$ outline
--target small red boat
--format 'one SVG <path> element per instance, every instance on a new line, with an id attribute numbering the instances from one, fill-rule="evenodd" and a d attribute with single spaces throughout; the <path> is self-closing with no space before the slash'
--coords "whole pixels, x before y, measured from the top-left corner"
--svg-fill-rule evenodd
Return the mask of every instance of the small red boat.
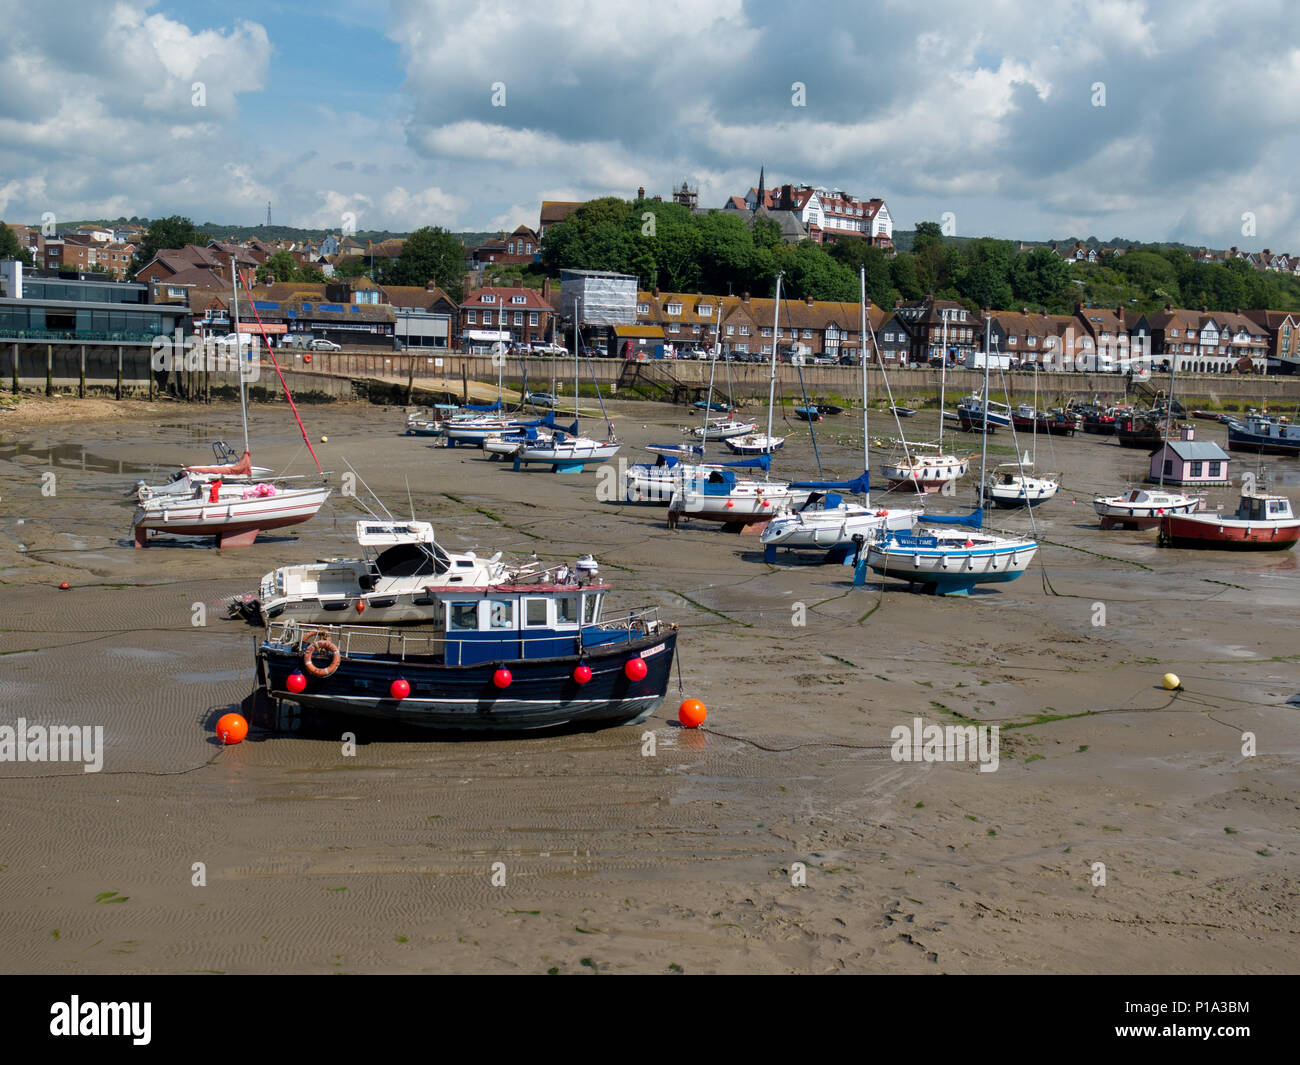
<path id="1" fill-rule="evenodd" d="M 1174 547 L 1249 550 L 1287 550 L 1293 548 L 1300 538 L 1300 519 L 1294 516 L 1290 502 L 1286 497 L 1243 492 L 1238 510 L 1230 516 L 1206 513 L 1188 514 L 1166 514 L 1161 518 L 1159 540 L 1161 544 Z"/>

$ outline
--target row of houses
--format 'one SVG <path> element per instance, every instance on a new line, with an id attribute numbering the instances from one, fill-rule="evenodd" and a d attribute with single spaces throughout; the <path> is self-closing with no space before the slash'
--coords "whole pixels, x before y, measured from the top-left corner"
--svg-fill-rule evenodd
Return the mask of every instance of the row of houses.
<path id="1" fill-rule="evenodd" d="M 1239 369 L 1262 369 L 1269 358 L 1292 364 L 1300 363 L 1300 314 L 1271 311 L 1215 312 L 1168 307 L 1155 314 L 1139 314 L 1120 308 L 1092 308 L 1078 304 L 1073 314 L 970 310 L 958 301 L 927 299 L 899 302 L 892 308 L 870 307 L 866 349 L 891 365 L 926 364 L 947 356 L 953 363 L 985 350 L 1010 357 L 1015 365 L 1055 370 L 1072 369 L 1105 370 L 1126 368 L 1133 359 L 1145 357 L 1181 372 L 1224 373 Z M 799 344 L 812 356 L 856 362 L 863 350 L 859 305 L 810 299 L 783 301 L 779 311 L 771 298 L 723 297 L 650 291 L 638 294 L 637 323 L 644 338 L 662 336 L 664 343 L 679 348 L 720 348 L 724 353 L 761 356 Z"/>

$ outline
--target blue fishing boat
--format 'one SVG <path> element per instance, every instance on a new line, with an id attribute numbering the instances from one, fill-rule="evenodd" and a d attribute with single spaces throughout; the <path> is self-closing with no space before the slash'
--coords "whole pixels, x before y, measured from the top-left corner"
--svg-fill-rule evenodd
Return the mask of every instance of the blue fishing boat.
<path id="1" fill-rule="evenodd" d="M 796 407 L 793 411 L 796 417 L 802 420 L 810 422 L 821 421 L 823 417 L 822 412 L 816 406 L 809 406 L 805 407 Z"/>
<path id="2" fill-rule="evenodd" d="M 730 405 L 715 401 L 707 402 L 704 400 L 698 400 L 693 403 L 693 407 L 697 410 L 706 410 L 714 412 L 726 412 L 732 409 Z"/>
<path id="3" fill-rule="evenodd" d="M 662 703 L 668 690 L 677 638 L 676 626 L 660 621 L 656 607 L 606 619 L 603 607 L 610 586 L 597 582 L 595 562 L 587 557 L 572 569 L 561 567 L 530 574 L 515 571 L 508 582 L 473 588 L 431 582 L 425 590 L 435 616 L 430 626 L 395 628 L 359 625 L 319 626 L 292 620 L 271 623 L 256 653 L 257 678 L 262 694 L 276 705 L 287 701 L 322 714 L 414 724 L 436 730 L 521 731 L 568 725 L 609 725 L 641 722 Z"/>
<path id="4" fill-rule="evenodd" d="M 1252 412 L 1243 423 L 1234 419 L 1227 420 L 1228 432 L 1228 450 L 1264 454 L 1300 455 L 1300 425 L 1290 423 L 1286 417 L 1277 418 Z"/>

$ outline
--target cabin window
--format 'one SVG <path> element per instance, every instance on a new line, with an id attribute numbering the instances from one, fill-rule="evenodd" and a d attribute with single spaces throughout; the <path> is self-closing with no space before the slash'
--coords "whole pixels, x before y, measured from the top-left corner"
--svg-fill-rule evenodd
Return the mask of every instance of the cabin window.
<path id="1" fill-rule="evenodd" d="M 554 600 L 556 605 L 556 617 L 557 625 L 576 625 L 578 621 L 578 596 L 559 596 Z"/>
<path id="2" fill-rule="evenodd" d="M 1203 462 L 1199 461 L 1194 461 L 1191 463 L 1190 476 L 1196 478 L 1203 476 Z"/>
<path id="3" fill-rule="evenodd" d="M 449 630 L 476 631 L 478 627 L 478 604 L 474 602 L 449 604 L 449 617 L 448 626 Z"/>
<path id="4" fill-rule="evenodd" d="M 1212 477 L 1217 478 L 1221 476 L 1221 462 L 1217 461 L 1209 462 L 1209 476 Z"/>
<path id="5" fill-rule="evenodd" d="M 530 598 L 525 600 L 525 626 L 530 627 L 538 627 L 548 625 L 547 600 L 542 598 Z"/>
<path id="6" fill-rule="evenodd" d="M 494 630 L 509 629 L 514 629 L 514 602 L 510 600 L 487 600 L 489 627 Z"/>
<path id="7" fill-rule="evenodd" d="M 583 620 L 584 624 L 591 624 L 595 622 L 597 614 L 597 597 L 593 595 L 588 595 L 583 597 Z"/>

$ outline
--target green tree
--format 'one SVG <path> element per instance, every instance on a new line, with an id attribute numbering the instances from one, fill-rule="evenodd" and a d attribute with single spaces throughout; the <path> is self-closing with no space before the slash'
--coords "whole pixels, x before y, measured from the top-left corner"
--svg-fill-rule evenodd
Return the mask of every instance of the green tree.
<path id="1" fill-rule="evenodd" d="M 299 276 L 300 271 L 296 259 L 286 250 L 281 249 L 272 254 L 264 264 L 257 269 L 257 280 L 261 283 L 277 282 L 282 283 L 302 280 Z"/>
<path id="2" fill-rule="evenodd" d="M 0 259 L 15 259 L 29 266 L 33 265 L 30 254 L 22 247 L 12 229 L 0 220 Z"/>
<path id="3" fill-rule="evenodd" d="M 182 248 L 190 244 L 205 246 L 210 238 L 206 233 L 199 233 L 191 219 L 178 215 L 152 221 L 136 250 L 135 258 L 130 269 L 131 273 L 135 273 L 153 259 L 159 250 Z"/>
<path id="4" fill-rule="evenodd" d="M 406 239 L 399 257 L 384 273 L 384 280 L 394 285 L 425 286 L 431 281 L 443 288 L 453 300 L 459 302 L 462 296 L 465 267 L 465 249 L 461 242 L 443 228 L 425 226 L 417 230 Z"/>
<path id="5" fill-rule="evenodd" d="M 891 282 L 903 300 L 913 300 L 921 298 L 924 294 L 918 276 L 914 257 L 909 253 L 901 252 L 889 263 Z"/>
<path id="6" fill-rule="evenodd" d="M 892 307 L 892 294 L 895 290 L 891 275 L 891 265 L 883 251 L 862 238 L 851 237 L 834 241 L 829 250 L 831 257 L 847 268 L 855 275 L 864 270 L 868 298 L 877 306 Z"/>
<path id="7" fill-rule="evenodd" d="M 920 255 L 926 248 L 937 245 L 942 247 L 944 240 L 941 226 L 938 222 L 924 221 L 916 224 L 911 250 L 913 255 Z"/>
<path id="8" fill-rule="evenodd" d="M 1069 264 L 1049 248 L 1034 248 L 1017 255 L 1012 264 L 1011 282 L 1014 298 L 1024 304 L 1036 305 L 1052 313 L 1067 313 L 1071 299 L 1071 280 Z"/>

